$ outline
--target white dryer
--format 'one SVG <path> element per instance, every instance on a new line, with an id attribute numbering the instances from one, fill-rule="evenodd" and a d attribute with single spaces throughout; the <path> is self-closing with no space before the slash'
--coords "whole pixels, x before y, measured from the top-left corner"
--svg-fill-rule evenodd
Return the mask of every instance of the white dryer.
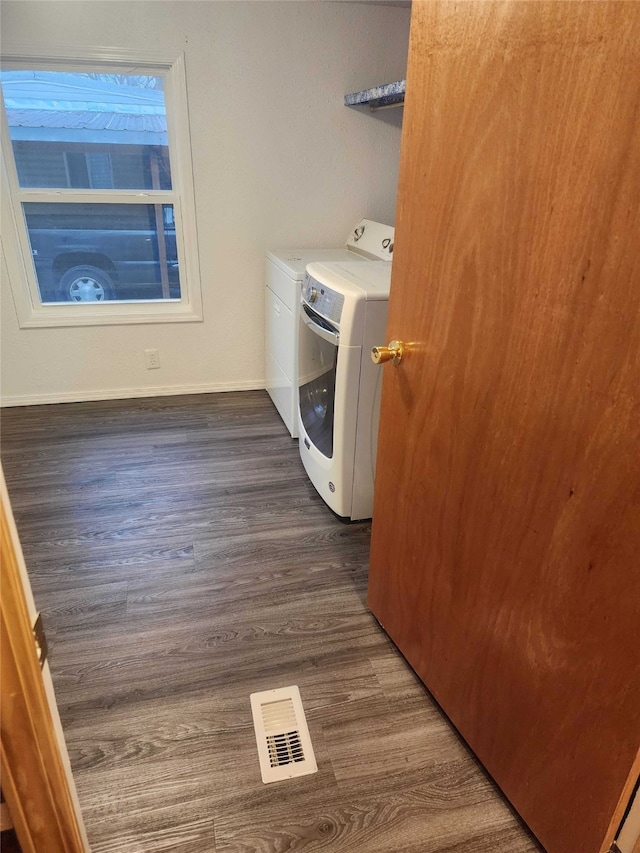
<path id="1" fill-rule="evenodd" d="M 334 512 L 345 519 L 361 520 L 372 516 L 382 371 L 371 361 L 371 349 L 385 338 L 391 271 L 391 264 L 346 262 L 342 263 L 313 263 L 308 266 L 302 295 L 299 340 L 298 415 L 299 445 L 302 462 L 316 490 Z"/>
<path id="2" fill-rule="evenodd" d="M 297 410 L 298 377 L 297 364 L 300 294 L 307 265 L 312 262 L 337 262 L 342 261 L 359 262 L 373 259 L 390 262 L 393 254 L 394 227 L 363 219 L 354 228 L 347 239 L 346 248 L 328 249 L 287 249 L 267 251 L 265 264 L 265 387 L 293 438 L 298 437 Z"/>

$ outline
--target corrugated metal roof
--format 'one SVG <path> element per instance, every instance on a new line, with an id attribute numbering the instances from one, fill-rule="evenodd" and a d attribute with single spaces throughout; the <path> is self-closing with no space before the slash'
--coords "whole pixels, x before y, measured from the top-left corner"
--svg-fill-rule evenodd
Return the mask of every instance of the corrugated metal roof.
<path id="1" fill-rule="evenodd" d="M 84 74 L 76 73 L 2 70 L 0 74 L 6 106 L 15 109 L 83 110 L 117 112 L 129 114 L 161 114 L 165 112 L 164 94 L 161 89 L 151 89 L 138 86 L 93 79 Z"/>
<path id="2" fill-rule="evenodd" d="M 163 133 L 167 130 L 166 117 L 157 115 L 135 115 L 120 113 L 84 111 L 79 110 L 67 111 L 24 109 L 6 109 L 9 127 L 54 128 L 144 132 Z"/>
<path id="3" fill-rule="evenodd" d="M 0 74 L 7 116 L 12 140 L 38 141 L 55 140 L 94 142 L 134 142 L 138 144 L 166 144 L 167 125 L 163 90 L 93 78 L 77 73 L 3 70 Z M 155 134 L 157 138 L 145 137 L 140 134 Z"/>

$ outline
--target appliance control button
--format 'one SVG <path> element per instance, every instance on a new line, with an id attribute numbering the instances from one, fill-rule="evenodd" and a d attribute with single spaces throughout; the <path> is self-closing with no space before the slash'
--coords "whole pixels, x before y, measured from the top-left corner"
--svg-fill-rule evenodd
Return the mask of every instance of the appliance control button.
<path id="1" fill-rule="evenodd" d="M 318 293 L 316 288 L 310 285 L 307 292 L 307 298 L 309 303 L 313 303 L 317 301 L 318 297 Z"/>

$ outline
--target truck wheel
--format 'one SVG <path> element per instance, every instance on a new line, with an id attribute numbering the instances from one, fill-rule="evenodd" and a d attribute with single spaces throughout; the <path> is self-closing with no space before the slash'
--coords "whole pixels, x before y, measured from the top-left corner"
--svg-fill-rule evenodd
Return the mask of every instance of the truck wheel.
<path id="1" fill-rule="evenodd" d="M 99 302 L 116 299 L 115 289 L 112 279 L 103 269 L 89 265 L 71 267 L 61 277 L 59 286 L 61 301 L 84 302 Z"/>

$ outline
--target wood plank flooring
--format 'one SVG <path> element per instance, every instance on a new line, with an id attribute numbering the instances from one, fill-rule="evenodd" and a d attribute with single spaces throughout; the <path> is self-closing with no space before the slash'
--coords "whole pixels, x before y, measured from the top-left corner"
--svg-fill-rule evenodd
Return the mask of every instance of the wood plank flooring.
<path id="1" fill-rule="evenodd" d="M 335 853 L 532 853 L 539 850 L 374 620 L 365 605 L 370 525 L 341 523 L 330 513 L 306 478 L 297 450 L 264 391 L 7 409 L 2 418 L 3 465 L 37 604 L 42 609 L 50 644 L 51 671 L 93 853 L 282 853 L 288 851 Z M 249 703 L 249 693 L 292 684 L 299 685 L 320 770 L 315 775 L 265 786 L 261 782 Z"/>

